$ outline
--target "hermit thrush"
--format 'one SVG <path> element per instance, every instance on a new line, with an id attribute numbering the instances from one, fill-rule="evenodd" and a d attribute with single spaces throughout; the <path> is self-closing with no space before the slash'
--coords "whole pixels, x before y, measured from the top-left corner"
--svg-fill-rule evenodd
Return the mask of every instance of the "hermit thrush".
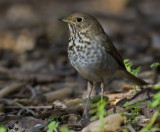
<path id="1" fill-rule="evenodd" d="M 103 98 L 104 80 L 114 75 L 120 75 L 125 77 L 130 80 L 136 84 L 141 86 L 145 85 L 149 84 L 129 73 L 126 69 L 122 58 L 115 47 L 114 46 L 111 40 L 107 34 L 104 31 L 102 27 L 98 21 L 92 16 L 88 14 L 84 13 L 75 13 L 63 19 L 60 20 L 67 23 L 68 23 L 70 34 L 68 50 L 68 54 L 69 60 L 73 67 L 85 78 L 89 81 L 90 86 L 91 90 L 89 94 L 88 101 L 93 87 L 93 82 L 101 82 L 101 101 Z"/>

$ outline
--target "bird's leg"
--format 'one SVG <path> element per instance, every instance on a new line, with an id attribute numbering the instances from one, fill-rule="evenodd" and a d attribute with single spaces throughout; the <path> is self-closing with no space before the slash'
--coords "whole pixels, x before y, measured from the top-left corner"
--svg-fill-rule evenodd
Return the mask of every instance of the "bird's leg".
<path id="1" fill-rule="evenodd" d="M 104 80 L 102 80 L 101 83 L 101 104 L 103 100 L 103 96 L 104 86 L 105 88 Z"/>
<path id="2" fill-rule="evenodd" d="M 94 85 L 92 81 L 88 81 L 89 91 L 89 92 L 86 104 L 83 114 L 84 117 L 84 114 L 87 118 L 87 109 L 90 98 L 93 88 Z"/>

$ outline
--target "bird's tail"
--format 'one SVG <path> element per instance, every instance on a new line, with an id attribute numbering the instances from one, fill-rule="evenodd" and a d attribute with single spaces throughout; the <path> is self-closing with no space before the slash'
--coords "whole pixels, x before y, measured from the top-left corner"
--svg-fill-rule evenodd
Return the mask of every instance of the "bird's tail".
<path id="1" fill-rule="evenodd" d="M 140 86 L 147 85 L 148 85 L 150 84 L 141 79 L 133 75 L 126 70 L 123 72 L 125 77 L 130 80 L 134 83 Z"/>

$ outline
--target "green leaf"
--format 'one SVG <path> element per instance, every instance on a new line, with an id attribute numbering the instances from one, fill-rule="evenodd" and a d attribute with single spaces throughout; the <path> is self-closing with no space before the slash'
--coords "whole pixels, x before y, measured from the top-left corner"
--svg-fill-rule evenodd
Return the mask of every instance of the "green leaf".
<path id="1" fill-rule="evenodd" d="M 154 85 L 154 87 L 152 88 L 159 89 L 160 89 L 160 82 L 157 83 L 159 84 Z"/>
<path id="2" fill-rule="evenodd" d="M 127 129 L 123 129 L 122 132 L 128 132 L 128 130 Z"/>
<path id="3" fill-rule="evenodd" d="M 154 99 L 159 99 L 160 101 L 160 92 L 159 92 L 154 95 Z"/>
<path id="4" fill-rule="evenodd" d="M 125 59 L 124 62 L 126 68 L 128 72 L 129 72 L 134 75 L 138 75 L 139 71 L 140 73 L 141 67 L 140 66 L 135 69 L 132 69 L 132 67 L 133 63 L 128 59 Z"/>
<path id="5" fill-rule="evenodd" d="M 7 132 L 7 128 L 2 125 L 0 125 L 0 132 Z"/>
<path id="6" fill-rule="evenodd" d="M 132 74 L 136 76 L 137 75 L 138 75 L 141 69 L 140 65 L 139 67 L 131 71 Z"/>
<path id="7" fill-rule="evenodd" d="M 160 66 L 160 62 L 157 62 L 150 65 L 151 68 Z"/>
<path id="8" fill-rule="evenodd" d="M 159 114 L 159 112 L 160 111 L 156 110 L 153 115 L 148 125 L 141 129 L 140 132 L 151 132 L 151 129 L 154 127 L 154 131 L 155 129 L 156 128 L 153 126 L 157 118 Z"/>
<path id="9" fill-rule="evenodd" d="M 126 102 L 123 106 L 125 107 L 130 106 L 134 104 L 133 102 Z"/>
<path id="10" fill-rule="evenodd" d="M 54 129 L 55 132 L 59 132 L 57 130 L 59 123 L 60 122 L 53 121 L 48 125 L 48 129 L 47 132 L 53 132 Z"/>
<path id="11" fill-rule="evenodd" d="M 92 116 L 91 120 L 94 120 L 99 118 L 100 120 L 100 126 L 98 127 L 103 128 L 104 124 L 104 116 L 108 114 L 107 113 L 105 110 L 105 106 L 106 106 L 108 102 L 108 98 L 106 102 L 106 100 L 102 100 L 101 102 L 101 100 L 91 106 L 97 107 L 89 112 L 89 113 L 94 114 L 95 112 L 95 116 Z"/>
<path id="12" fill-rule="evenodd" d="M 98 110 L 96 109 L 92 109 L 94 110 L 90 110 L 89 113 L 92 114 L 96 113 Z"/>
<path id="13" fill-rule="evenodd" d="M 153 101 L 154 102 L 150 105 L 153 107 L 157 107 L 160 103 L 160 101 L 158 100 L 157 100 Z"/>
<path id="14" fill-rule="evenodd" d="M 69 130 L 66 126 L 64 126 L 60 128 L 60 132 L 75 132 L 73 130 Z"/>

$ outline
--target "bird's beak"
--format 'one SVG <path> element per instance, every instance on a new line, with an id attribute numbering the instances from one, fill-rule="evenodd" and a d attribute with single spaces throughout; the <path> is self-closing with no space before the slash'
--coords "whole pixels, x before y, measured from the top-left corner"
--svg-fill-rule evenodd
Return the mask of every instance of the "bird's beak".
<path id="1" fill-rule="evenodd" d="M 68 23 L 69 23 L 69 20 L 66 18 L 61 18 L 57 20 L 62 21 Z"/>

